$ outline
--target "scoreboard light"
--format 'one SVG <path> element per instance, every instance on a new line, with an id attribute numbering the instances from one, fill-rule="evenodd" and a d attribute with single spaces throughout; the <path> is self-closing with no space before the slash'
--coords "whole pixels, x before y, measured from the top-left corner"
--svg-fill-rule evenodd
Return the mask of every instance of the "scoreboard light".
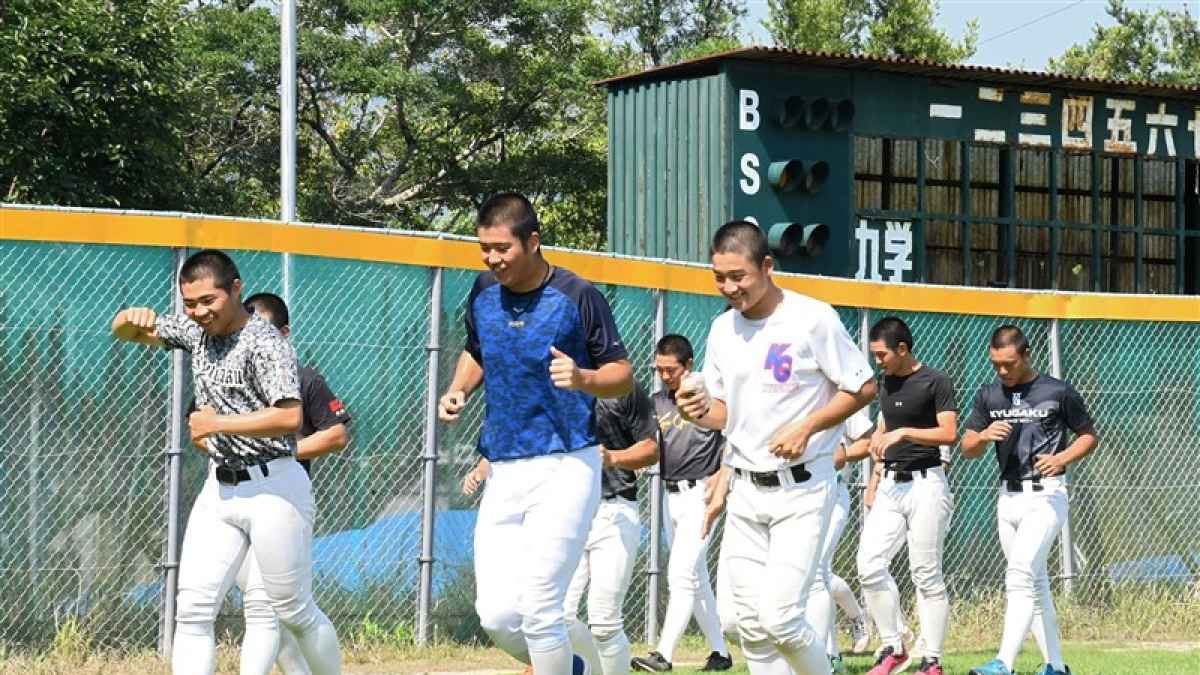
<path id="1" fill-rule="evenodd" d="M 798 191 L 804 193 L 813 193 L 819 190 L 829 177 L 830 169 L 826 161 L 793 159 L 774 162 L 769 165 L 768 172 L 768 181 L 777 191 L 785 193 Z"/>
<path id="2" fill-rule="evenodd" d="M 830 237 L 830 229 L 827 225 L 819 223 L 811 223 L 807 224 L 792 222 L 773 223 L 768 232 L 768 244 L 772 254 L 778 257 L 790 257 L 798 254 L 810 257 L 819 256 L 823 251 Z"/>

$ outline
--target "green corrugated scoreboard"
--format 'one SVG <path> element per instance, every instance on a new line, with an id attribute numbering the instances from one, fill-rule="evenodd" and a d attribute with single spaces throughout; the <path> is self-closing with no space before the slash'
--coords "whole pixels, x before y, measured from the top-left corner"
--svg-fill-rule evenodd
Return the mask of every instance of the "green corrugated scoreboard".
<path id="1" fill-rule="evenodd" d="M 1200 89 L 1071 78 L 1048 74 L 753 48 L 608 80 L 610 136 L 609 245 L 614 252 L 705 262 L 708 236 L 727 219 L 752 219 L 768 234 L 773 253 L 786 271 L 886 281 L 1075 290 L 1164 293 L 1200 293 L 1200 215 L 1197 162 L 1200 151 Z"/>

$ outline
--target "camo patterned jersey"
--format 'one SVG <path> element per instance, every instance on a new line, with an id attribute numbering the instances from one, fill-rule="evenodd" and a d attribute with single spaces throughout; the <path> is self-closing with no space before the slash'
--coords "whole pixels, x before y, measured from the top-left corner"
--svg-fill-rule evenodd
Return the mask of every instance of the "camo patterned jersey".
<path id="1" fill-rule="evenodd" d="M 257 411 L 287 400 L 300 400 L 297 359 L 293 347 L 271 324 L 253 314 L 241 330 L 225 336 L 210 336 L 197 324 L 183 314 L 160 315 L 156 321 L 156 332 L 168 349 L 181 349 L 191 353 L 194 395 L 198 406 L 212 406 L 219 415 L 234 415 Z M 257 463 L 296 454 L 295 435 L 261 438 L 222 434 L 209 436 L 209 453 L 218 463 L 236 470 Z"/>

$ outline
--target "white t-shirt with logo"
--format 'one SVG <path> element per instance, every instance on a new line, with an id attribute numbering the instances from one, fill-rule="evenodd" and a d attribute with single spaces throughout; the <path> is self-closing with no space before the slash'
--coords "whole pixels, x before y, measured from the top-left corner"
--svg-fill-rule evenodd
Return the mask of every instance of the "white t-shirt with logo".
<path id="1" fill-rule="evenodd" d="M 715 318 L 708 337 L 703 374 L 712 397 L 724 401 L 728 410 L 725 434 L 732 449 L 727 462 L 736 468 L 754 471 L 772 471 L 833 454 L 842 434 L 842 424 L 810 436 L 805 454 L 792 462 L 769 453 L 769 440 L 782 426 L 802 420 L 826 405 L 839 390 L 855 393 L 874 376 L 871 367 L 842 324 L 834 309 L 829 304 L 783 289 L 783 300 L 768 318 L 751 321 L 734 309 Z"/>

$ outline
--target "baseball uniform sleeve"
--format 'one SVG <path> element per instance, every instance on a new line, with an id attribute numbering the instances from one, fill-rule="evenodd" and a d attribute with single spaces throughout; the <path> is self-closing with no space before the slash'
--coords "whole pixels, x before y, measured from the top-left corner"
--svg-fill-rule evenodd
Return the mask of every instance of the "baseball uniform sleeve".
<path id="1" fill-rule="evenodd" d="M 989 425 L 988 416 L 988 411 L 986 406 L 987 388 L 986 384 L 977 391 L 971 413 L 965 425 L 966 429 L 978 432 L 982 431 Z"/>
<path id="2" fill-rule="evenodd" d="M 191 352 L 195 344 L 199 341 L 202 330 L 200 326 L 182 314 L 164 314 L 156 316 L 155 330 L 159 339 L 163 341 L 165 349 L 180 349 Z"/>
<path id="3" fill-rule="evenodd" d="M 474 308 L 476 299 L 484 286 L 484 278 L 481 274 L 476 280 L 468 296 L 465 311 L 466 344 L 465 349 L 479 365 L 483 364 Z"/>
<path id="4" fill-rule="evenodd" d="M 1074 432 L 1078 434 L 1094 430 L 1094 423 L 1081 396 L 1072 385 L 1064 382 L 1064 397 L 1061 405 L 1066 425 Z"/>
<path id="5" fill-rule="evenodd" d="M 273 406 L 285 400 L 301 401 L 301 397 L 298 376 L 298 365 L 294 348 L 281 336 L 277 334 L 257 342 L 250 358 L 250 367 L 252 374 L 252 383 L 266 406 Z"/>
<path id="6" fill-rule="evenodd" d="M 657 440 L 658 427 L 653 404 L 649 396 L 640 384 L 635 384 L 632 396 L 630 415 L 632 435 L 636 442 L 648 439 Z"/>
<path id="7" fill-rule="evenodd" d="M 934 384 L 934 400 L 936 413 L 949 412 L 953 412 L 957 413 L 957 406 L 955 390 L 952 382 L 946 374 L 939 372 Z"/>
<path id="8" fill-rule="evenodd" d="M 869 414 L 867 408 L 864 408 L 847 418 L 844 424 L 844 436 L 848 441 L 853 442 L 865 436 L 874 428 Z"/>
<path id="9" fill-rule="evenodd" d="M 715 344 L 717 340 L 714 329 L 710 331 L 706 341 L 705 360 L 702 371 L 705 386 L 712 398 L 726 401 L 727 397 L 725 383 L 717 357 L 719 348 Z"/>
<path id="10" fill-rule="evenodd" d="M 581 295 L 579 308 L 580 316 L 589 354 L 595 367 L 599 367 L 607 363 L 627 358 L 627 351 L 620 337 L 610 306 L 599 290 L 589 284 Z"/>
<path id="11" fill-rule="evenodd" d="M 832 307 L 827 307 L 817 316 L 812 333 L 811 347 L 819 368 L 840 390 L 852 393 L 858 392 L 866 382 L 873 378 L 873 372 L 861 351 L 851 338 Z"/>
<path id="12" fill-rule="evenodd" d="M 343 404 L 331 390 L 326 381 L 320 374 L 315 374 L 303 392 L 303 398 L 304 416 L 315 431 L 319 431 L 333 427 L 339 424 L 350 424 L 351 416 Z"/>

